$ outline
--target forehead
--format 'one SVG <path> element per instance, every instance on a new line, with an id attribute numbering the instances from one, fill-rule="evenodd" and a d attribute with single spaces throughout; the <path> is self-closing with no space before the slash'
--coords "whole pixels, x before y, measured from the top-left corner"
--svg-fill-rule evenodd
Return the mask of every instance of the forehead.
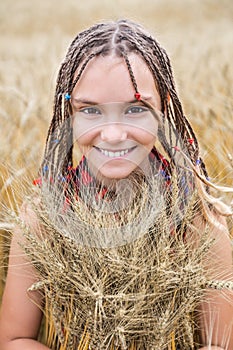
<path id="1" fill-rule="evenodd" d="M 126 102 L 131 100 L 134 98 L 135 90 L 124 58 L 113 55 L 109 55 L 107 56 L 99 56 L 91 60 L 86 67 L 83 72 L 72 93 L 72 97 L 80 99 L 85 98 L 99 103 L 118 102 Z M 157 108 L 160 106 L 160 99 L 153 76 L 146 64 L 141 57 L 135 54 L 130 54 L 128 57 L 139 91 L 142 97 L 146 97 L 150 96 L 152 97 Z M 78 68 L 75 74 L 75 78 L 79 72 L 80 68 Z"/>

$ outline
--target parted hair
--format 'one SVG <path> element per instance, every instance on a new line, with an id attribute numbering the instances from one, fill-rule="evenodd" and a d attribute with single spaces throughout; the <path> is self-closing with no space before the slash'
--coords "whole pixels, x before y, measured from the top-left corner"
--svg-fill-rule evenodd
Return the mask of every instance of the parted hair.
<path id="1" fill-rule="evenodd" d="M 66 176 L 69 168 L 73 166 L 73 138 L 71 120 L 71 108 L 69 99 L 75 86 L 82 75 L 89 62 L 98 56 L 105 56 L 113 54 L 122 58 L 127 66 L 130 78 L 136 94 L 138 92 L 137 83 L 130 62 L 130 54 L 133 53 L 139 55 L 143 59 L 153 76 L 161 101 L 161 110 L 163 117 L 158 134 L 158 138 L 162 146 L 171 165 L 171 169 L 175 168 L 174 158 L 174 148 L 171 143 L 171 138 L 164 132 L 165 124 L 169 125 L 169 129 L 174 131 L 179 135 L 190 163 L 194 170 L 198 163 L 198 171 L 195 175 L 207 184 L 206 188 L 208 193 L 208 185 L 205 180 L 208 175 L 203 161 L 200 156 L 198 142 L 195 134 L 189 122 L 185 116 L 183 110 L 176 88 L 170 60 L 165 50 L 153 36 L 149 33 L 140 25 L 131 21 L 123 19 L 124 20 L 113 21 L 96 24 L 78 34 L 71 43 L 64 60 L 61 65 L 58 75 L 56 86 L 54 102 L 53 115 L 47 137 L 44 156 L 41 168 L 41 172 L 49 163 L 50 171 L 50 176 Z"/>
<path id="2" fill-rule="evenodd" d="M 181 103 L 178 96 L 175 85 L 170 60 L 166 52 L 157 41 L 140 25 L 128 20 L 119 20 L 115 22 L 109 22 L 97 24 L 79 33 L 72 42 L 68 50 L 66 57 L 61 65 L 57 80 L 54 104 L 53 116 L 48 133 L 45 152 L 44 162 L 48 161 L 53 165 L 55 172 L 58 169 L 55 163 L 63 159 L 62 170 L 64 173 L 68 166 L 72 164 L 72 143 L 67 150 L 67 137 L 71 137 L 70 133 L 73 129 L 63 123 L 69 118 L 70 114 L 69 101 L 64 98 L 66 93 L 71 94 L 73 89 L 79 80 L 89 61 L 100 55 L 105 56 L 114 52 L 118 56 L 122 56 L 127 66 L 132 83 L 137 93 L 137 84 L 130 63 L 129 54 L 134 53 L 140 56 L 144 61 L 150 70 L 154 78 L 161 100 L 162 112 L 170 122 L 171 126 L 177 130 L 186 146 L 191 160 L 195 163 L 199 157 L 199 149 L 197 140 L 190 124 L 184 115 Z M 164 140 L 160 140 L 169 157 L 169 143 L 163 136 Z M 57 135 L 57 133 L 62 124 L 62 134 Z M 201 160 L 201 167 L 205 173 L 205 168 L 204 164 Z M 73 79 L 78 68 L 79 70 L 78 75 Z M 194 140 L 192 144 L 188 143 L 190 139 Z M 55 151 L 56 149 L 57 157 L 55 157 Z"/>

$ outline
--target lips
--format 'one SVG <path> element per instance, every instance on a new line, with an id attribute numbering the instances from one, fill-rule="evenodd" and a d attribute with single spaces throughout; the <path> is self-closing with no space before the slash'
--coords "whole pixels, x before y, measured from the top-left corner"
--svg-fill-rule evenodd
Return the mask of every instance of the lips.
<path id="1" fill-rule="evenodd" d="M 107 157 L 112 158 L 116 158 L 123 157 L 137 147 L 136 146 L 122 150 L 116 150 L 116 151 L 104 149 L 96 147 L 95 148 L 100 152 Z"/>

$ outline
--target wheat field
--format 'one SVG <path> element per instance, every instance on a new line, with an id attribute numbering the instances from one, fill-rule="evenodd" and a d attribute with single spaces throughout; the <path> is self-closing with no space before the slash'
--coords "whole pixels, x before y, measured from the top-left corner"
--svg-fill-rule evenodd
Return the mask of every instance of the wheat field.
<path id="1" fill-rule="evenodd" d="M 199 138 L 203 157 L 207 164 L 211 180 L 219 184 L 233 185 L 233 68 L 232 64 L 233 50 L 233 2 L 229 0 L 133 0 L 88 0 L 84 1 L 72 0 L 59 1 L 55 0 L 17 0 L 0 0 L 0 28 L 1 32 L 0 55 L 0 179 L 0 206 L 11 207 L 14 197 L 19 206 L 21 199 L 20 193 L 23 182 L 26 178 L 35 176 L 40 163 L 53 104 L 53 93 L 57 71 L 68 45 L 77 32 L 96 22 L 113 19 L 128 18 L 142 23 L 160 42 L 167 50 L 171 58 L 179 92 L 183 103 L 185 112 L 192 124 Z M 10 229 L 10 224 L 0 209 L 0 242 L 6 240 L 6 229 Z M 2 247 L 0 253 L 1 260 L 5 263 L 6 253 Z M 4 277 L 0 285 L 0 296 L 4 285 Z"/>

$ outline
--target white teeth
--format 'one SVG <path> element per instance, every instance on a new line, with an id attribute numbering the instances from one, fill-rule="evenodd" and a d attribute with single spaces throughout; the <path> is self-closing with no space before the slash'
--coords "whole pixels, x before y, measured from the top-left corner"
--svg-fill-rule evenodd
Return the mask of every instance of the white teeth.
<path id="1" fill-rule="evenodd" d="M 108 157 L 112 157 L 111 158 L 123 156 L 129 152 L 129 149 L 124 150 L 120 151 L 116 151 L 116 152 L 109 151 L 102 149 L 100 149 L 101 153 Z"/>

